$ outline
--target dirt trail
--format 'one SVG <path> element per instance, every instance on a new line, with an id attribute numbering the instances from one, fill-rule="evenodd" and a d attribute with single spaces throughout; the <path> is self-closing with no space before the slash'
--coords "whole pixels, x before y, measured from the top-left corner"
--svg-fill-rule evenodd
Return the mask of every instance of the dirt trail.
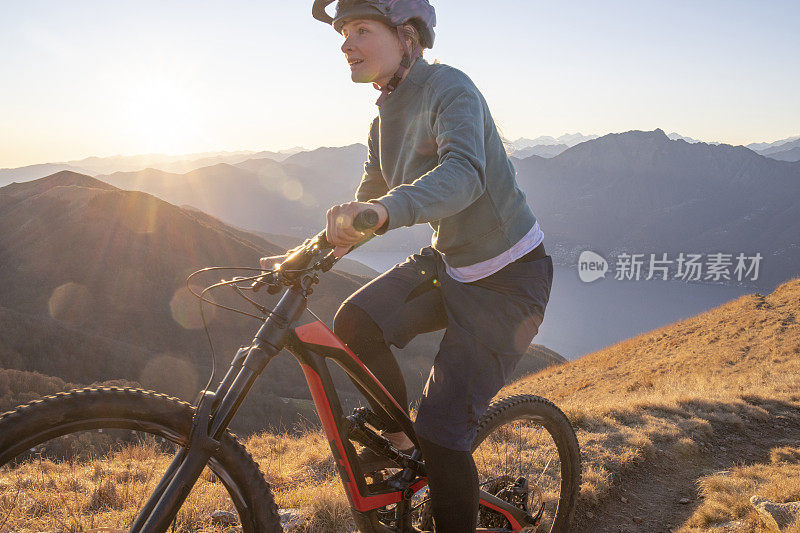
<path id="1" fill-rule="evenodd" d="M 774 447 L 797 444 L 800 440 L 800 412 L 791 405 L 776 401 L 762 402 L 755 404 L 771 413 L 771 419 L 765 421 L 746 419 L 744 427 L 737 427 L 731 424 L 713 423 L 713 436 L 696 442 L 700 447 L 700 452 L 691 459 L 678 463 L 670 456 L 658 453 L 639 468 L 615 476 L 613 488 L 605 499 L 595 508 L 578 508 L 573 531 L 579 533 L 658 533 L 675 531 L 689 518 L 700 503 L 696 482 L 700 477 L 739 465 L 755 463 L 769 463 L 769 452 Z"/>

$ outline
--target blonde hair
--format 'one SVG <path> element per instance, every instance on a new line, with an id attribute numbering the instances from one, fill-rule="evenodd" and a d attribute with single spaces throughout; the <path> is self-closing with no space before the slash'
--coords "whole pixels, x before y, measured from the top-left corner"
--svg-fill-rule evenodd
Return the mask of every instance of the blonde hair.
<path id="1" fill-rule="evenodd" d="M 410 23 L 402 25 L 403 34 L 406 40 L 410 42 L 410 50 L 418 49 L 418 56 L 410 58 L 412 59 L 416 59 L 416 57 L 423 57 L 423 49 L 421 44 L 421 40 L 417 27 Z"/>

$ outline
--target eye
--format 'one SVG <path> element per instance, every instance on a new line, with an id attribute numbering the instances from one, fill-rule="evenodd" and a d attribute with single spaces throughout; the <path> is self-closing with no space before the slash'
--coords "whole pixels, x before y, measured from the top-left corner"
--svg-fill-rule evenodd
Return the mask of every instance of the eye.
<path id="1" fill-rule="evenodd" d="M 362 27 L 358 29 L 358 33 L 362 35 L 363 35 L 369 32 L 368 31 L 366 28 Z"/>

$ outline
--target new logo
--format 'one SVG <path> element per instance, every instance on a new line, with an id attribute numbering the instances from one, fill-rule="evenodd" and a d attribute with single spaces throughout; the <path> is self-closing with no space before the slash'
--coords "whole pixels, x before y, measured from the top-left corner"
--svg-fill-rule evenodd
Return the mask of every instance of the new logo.
<path id="1" fill-rule="evenodd" d="M 582 282 L 591 282 L 604 277 L 608 269 L 608 264 L 604 257 L 592 251 L 586 250 L 580 253 L 578 264 L 578 273 Z"/>

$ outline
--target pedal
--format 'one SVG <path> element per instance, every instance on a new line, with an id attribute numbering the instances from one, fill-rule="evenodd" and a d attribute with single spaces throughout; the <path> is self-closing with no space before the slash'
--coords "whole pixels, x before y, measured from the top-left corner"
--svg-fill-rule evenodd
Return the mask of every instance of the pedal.
<path id="1" fill-rule="evenodd" d="M 356 417 L 379 431 L 385 431 L 389 426 L 385 419 L 376 413 L 365 407 L 361 407 L 354 409 L 352 416 Z"/>
<path id="2" fill-rule="evenodd" d="M 419 452 L 415 450 L 411 457 L 393 447 L 390 442 L 367 425 L 375 427 L 366 418 L 375 415 L 365 408 L 356 408 L 352 414 L 344 419 L 347 431 L 347 438 L 355 441 L 379 455 L 387 458 L 405 470 L 410 470 L 408 476 L 415 474 L 424 475 L 424 465 L 420 460 Z M 372 421 L 378 423 L 380 419 Z"/>

